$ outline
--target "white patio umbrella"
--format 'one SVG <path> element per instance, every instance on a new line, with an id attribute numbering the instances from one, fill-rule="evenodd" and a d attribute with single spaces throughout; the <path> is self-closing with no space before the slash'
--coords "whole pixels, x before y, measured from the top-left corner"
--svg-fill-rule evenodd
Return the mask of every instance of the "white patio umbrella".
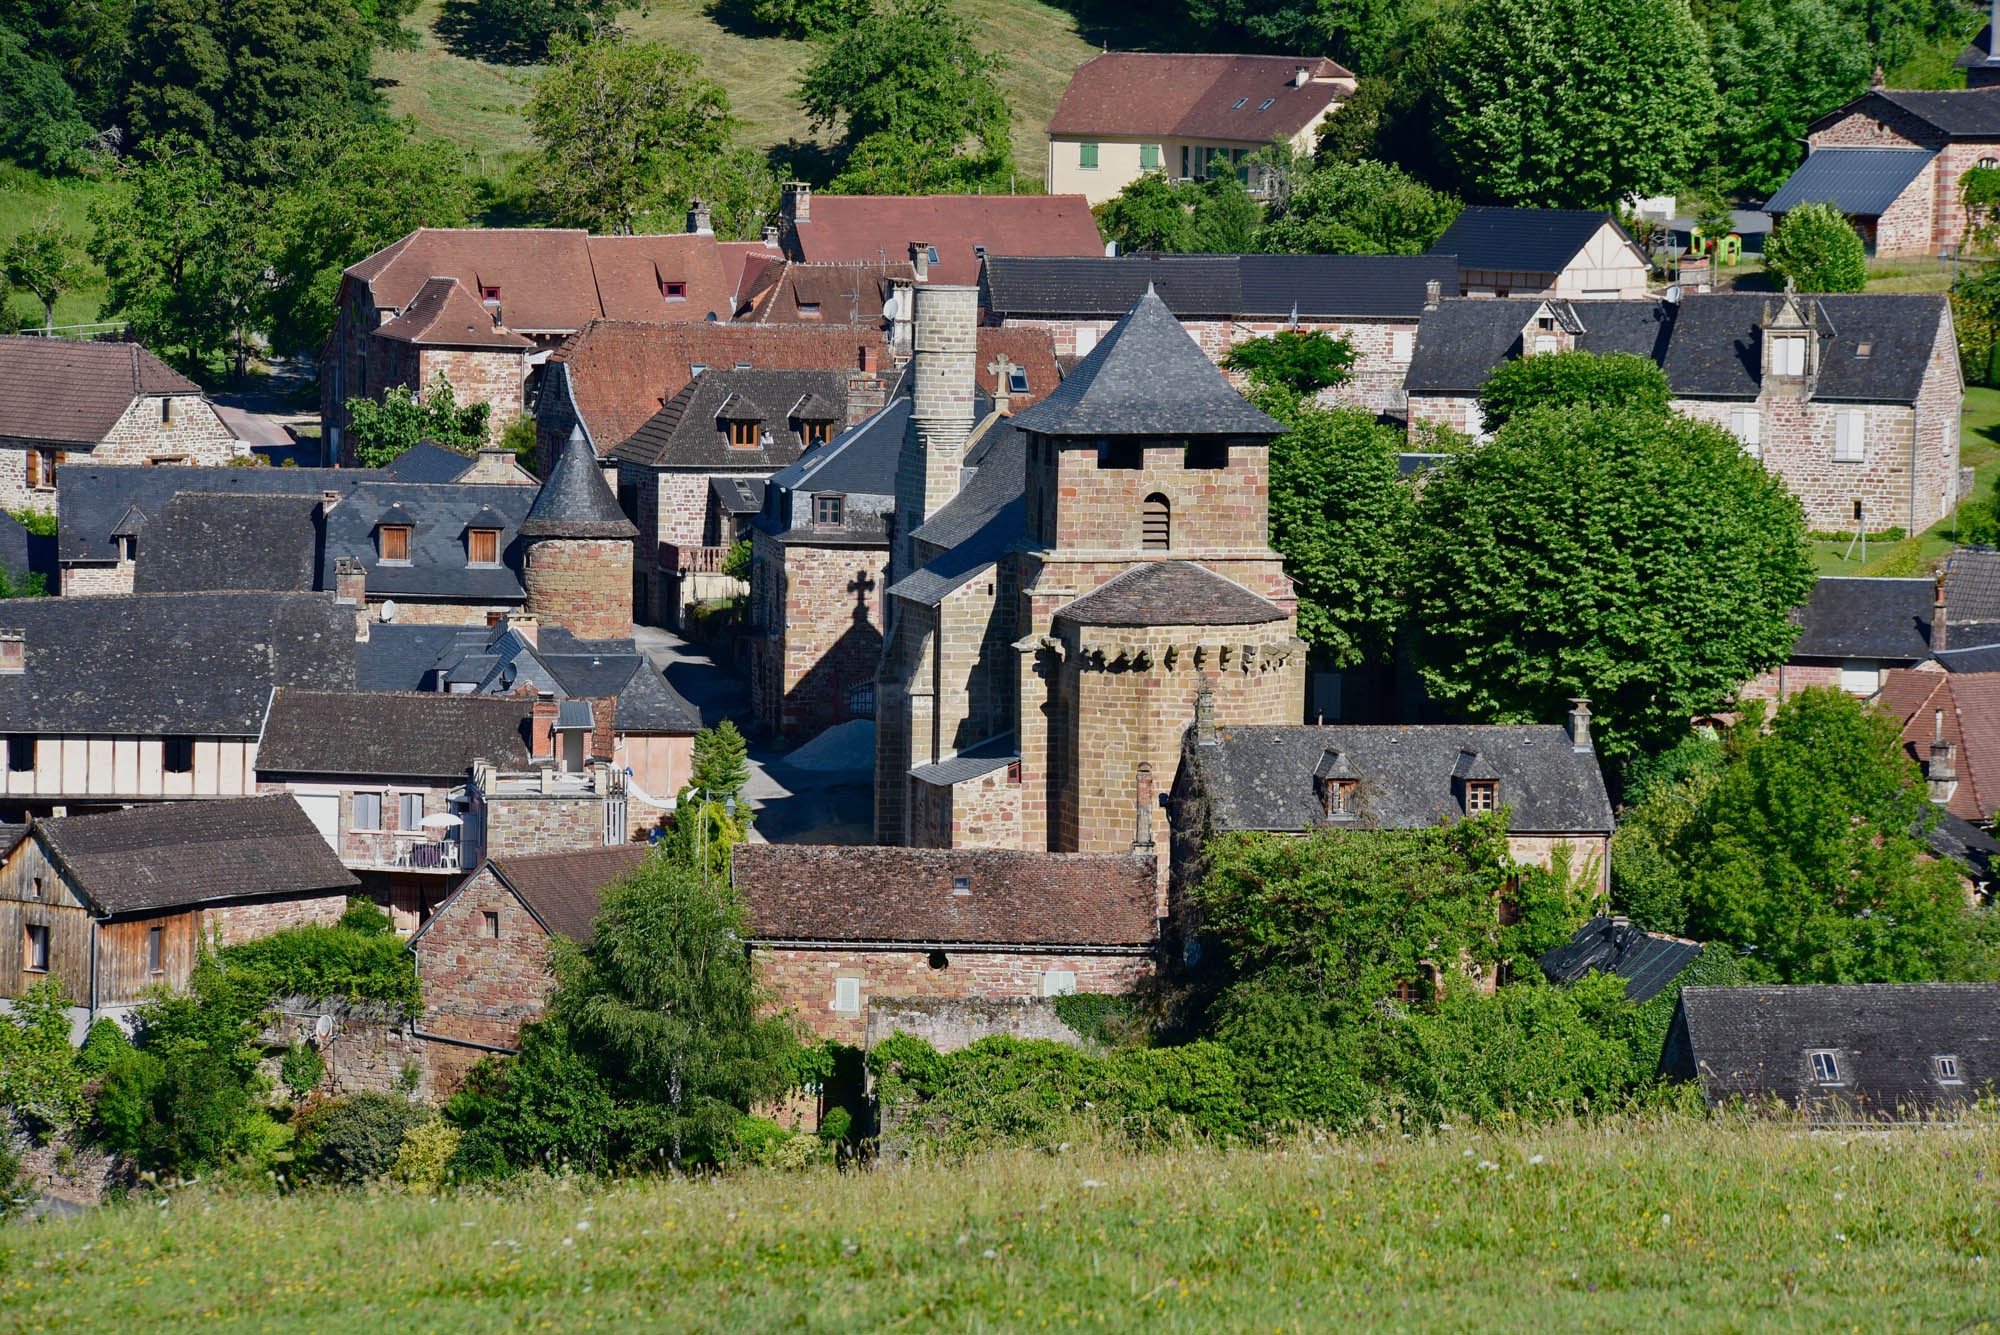
<path id="1" fill-rule="evenodd" d="M 420 823 L 425 828 L 450 828 L 462 826 L 463 822 L 459 816 L 453 814 L 440 812 L 431 814 L 423 817 Z"/>

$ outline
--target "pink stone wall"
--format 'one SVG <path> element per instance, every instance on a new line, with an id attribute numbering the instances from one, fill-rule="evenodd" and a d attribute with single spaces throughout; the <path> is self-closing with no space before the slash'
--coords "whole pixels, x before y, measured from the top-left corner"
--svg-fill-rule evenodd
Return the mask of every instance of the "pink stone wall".
<path id="1" fill-rule="evenodd" d="M 199 931 L 204 939 L 219 939 L 224 946 L 270 935 L 284 929 L 309 925 L 334 925 L 347 907 L 349 890 L 324 895 L 212 906 L 201 909 Z"/>
<path id="2" fill-rule="evenodd" d="M 419 1026 L 426 1033 L 500 1047 L 514 1047 L 523 1024 L 539 1018 L 554 984 L 549 971 L 549 938 L 522 903 L 488 868 L 481 871 L 437 912 L 413 944 L 425 1004 Z M 499 937 L 489 936 L 485 913 L 498 914 Z"/>

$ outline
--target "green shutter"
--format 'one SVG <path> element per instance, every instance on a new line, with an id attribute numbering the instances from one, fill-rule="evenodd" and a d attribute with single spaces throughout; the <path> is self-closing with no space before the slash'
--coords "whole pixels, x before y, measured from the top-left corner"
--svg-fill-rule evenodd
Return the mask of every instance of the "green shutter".
<path id="1" fill-rule="evenodd" d="M 1140 168 L 1146 171 L 1157 170 L 1161 167 L 1161 146 L 1157 144 L 1141 144 Z"/>
<path id="2" fill-rule="evenodd" d="M 1087 142 L 1079 145 L 1079 167 L 1083 169 L 1096 169 L 1098 165 L 1098 144 L 1093 142 Z"/>

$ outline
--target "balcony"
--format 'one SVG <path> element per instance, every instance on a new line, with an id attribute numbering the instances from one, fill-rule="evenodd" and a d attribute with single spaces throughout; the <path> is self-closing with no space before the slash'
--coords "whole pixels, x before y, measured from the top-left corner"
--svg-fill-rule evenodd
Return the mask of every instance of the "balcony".
<path id="1" fill-rule="evenodd" d="M 685 546 L 662 541 L 658 546 L 657 565 L 660 570 L 681 574 L 720 574 L 730 549 L 728 546 Z"/>
<path id="2" fill-rule="evenodd" d="M 464 868 L 464 844 L 462 838 L 440 838 L 435 831 L 349 831 L 343 835 L 340 853 L 342 862 L 351 869 L 388 870 L 410 870 L 422 872 L 455 873 Z"/>

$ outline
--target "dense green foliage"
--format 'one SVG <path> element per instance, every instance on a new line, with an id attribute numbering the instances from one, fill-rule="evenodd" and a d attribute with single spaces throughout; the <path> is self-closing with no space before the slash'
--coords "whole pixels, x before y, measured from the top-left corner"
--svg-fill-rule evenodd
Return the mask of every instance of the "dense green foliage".
<path id="1" fill-rule="evenodd" d="M 1324 390 L 1348 383 L 1357 354 L 1347 338 L 1316 330 L 1282 330 L 1268 336 L 1247 340 L 1232 347 L 1221 361 L 1224 368 L 1245 373 L 1253 387 L 1275 390 L 1292 399 L 1309 398 Z"/>
<path id="2" fill-rule="evenodd" d="M 1778 278 L 1806 293 L 1860 292 L 1866 284 L 1865 242 L 1844 215 L 1831 204 L 1805 204 L 1787 213 L 1765 243 L 1764 258 L 1767 269 Z"/>
<path id="3" fill-rule="evenodd" d="M 74 240 L 52 219 L 43 225 L 29 228 L 16 235 L 0 252 L 0 276 L 7 285 L 27 292 L 44 306 L 45 331 L 53 327 L 55 305 L 59 297 L 82 280 L 83 268 L 73 257 Z"/>
<path id="4" fill-rule="evenodd" d="M 0 1019 L 0 1106 L 10 1110 L 31 1132 L 46 1135 L 73 1127 L 87 1109 L 82 1090 L 84 1078 L 69 1040 L 68 998 L 60 983 L 47 978 L 29 988 Z M 7 1138 L 0 1133 L 0 1148 Z"/>
<path id="5" fill-rule="evenodd" d="M 227 946 L 219 953 L 220 964 L 251 989 L 267 997 L 297 996 L 358 1002 L 376 1002 L 414 1017 L 421 1003 L 414 963 L 403 939 L 393 933 L 342 926 L 305 925 Z"/>
<path id="6" fill-rule="evenodd" d="M 309 1178 L 334 1184 L 358 1185 L 386 1176 L 397 1164 L 407 1134 L 436 1117 L 432 1111 L 397 1095 L 364 1092 L 320 1103 L 299 1116 L 299 1157 Z"/>
<path id="7" fill-rule="evenodd" d="M 361 467 L 382 468 L 420 442 L 427 441 L 470 454 L 486 442 L 490 404 L 457 405 L 451 384 L 441 375 L 421 397 L 401 385 L 390 389 L 381 399 L 349 398 L 349 436 Z"/>
<path id="8" fill-rule="evenodd" d="M 1712 730 L 1692 732 L 1658 755 L 1636 757 L 1626 772 L 1625 802 L 1612 843 L 1612 900 L 1638 927 L 1677 936 L 1687 930 L 1687 871 L 1678 851 L 1726 766 L 1726 748 Z"/>
<path id="9" fill-rule="evenodd" d="M 1170 49 L 1211 50 L 1255 49 L 1291 53 L 1325 54 L 1365 76 L 1378 74 L 1409 17 L 1411 6 L 1404 0 L 1180 0 L 1198 45 Z"/>
<path id="10" fill-rule="evenodd" d="M 1524 356 L 1498 365 L 1480 391 L 1479 404 L 1485 429 L 1495 433 L 1515 418 L 1546 406 L 1597 411 L 1626 409 L 1650 417 L 1663 417 L 1668 411 L 1671 395 L 1664 372 L 1652 359 L 1621 353 L 1598 355 L 1580 351 Z"/>
<path id="11" fill-rule="evenodd" d="M 1430 250 L 1463 207 L 1456 197 L 1434 189 L 1395 166 L 1365 159 L 1327 162 L 1304 172 L 1258 233 L 1258 249 L 1271 252 L 1308 253 L 1417 254 Z"/>
<path id="12" fill-rule="evenodd" d="M 1418 664 L 1433 697 L 1481 721 L 1546 721 L 1562 717 L 1568 697 L 1593 699 L 1600 751 L 1618 758 L 1673 742 L 1692 718 L 1726 706 L 1742 683 L 1785 658 L 1797 633 L 1789 615 L 1813 585 L 1799 504 L 1786 488 L 1721 429 L 1657 411 L 1555 403 L 1507 422 L 1488 445 L 1453 457 L 1430 475 L 1421 494 L 1409 561 Z"/>
<path id="13" fill-rule="evenodd" d="M 64 79 L 60 66 L 12 29 L 0 25 L 0 155 L 44 173 L 56 173 L 79 164 L 92 137 L 92 130 L 79 111 L 73 90 Z"/>
<path id="14" fill-rule="evenodd" d="M 1721 101 L 1715 149 L 1718 170 L 1729 190 L 1760 199 L 1776 191 L 1803 158 L 1802 142 L 1808 123 L 1859 95 L 1866 87 L 1872 62 L 1858 15 L 1843 13 L 1835 0 L 1743 0 L 1733 6 L 1717 6 L 1709 16 L 1713 70 Z"/>
<path id="15" fill-rule="evenodd" d="M 698 731 L 693 742 L 690 778 L 692 787 L 705 793 L 710 801 L 721 803 L 740 794 L 749 777 L 746 742 L 733 721 L 725 718 L 715 726 Z"/>
<path id="16" fill-rule="evenodd" d="M 841 33 L 853 27 L 867 16 L 870 10 L 869 0 L 748 0 L 747 11 L 756 22 L 768 25 L 785 36 L 802 39 Z"/>
<path id="17" fill-rule="evenodd" d="M 436 27 L 440 35 L 455 52 L 498 63 L 532 64 L 546 61 L 565 41 L 585 42 L 612 36 L 612 21 L 621 5 L 617 0 L 444 0 Z"/>
<path id="18" fill-rule="evenodd" d="M 846 193 L 944 193 L 1008 189 L 1013 173 L 1008 110 L 995 78 L 1005 65 L 1003 58 L 978 51 L 966 21 L 939 0 L 891 0 L 825 44 L 801 76 L 797 95 L 815 130 L 839 128 L 843 167 L 832 188 Z"/>
<path id="19" fill-rule="evenodd" d="M 1688 179 L 1709 144 L 1718 105 L 1704 35 L 1684 0 L 1470 0 L 1436 90 L 1445 112 L 1438 131 L 1470 195 L 1501 203 L 1547 207 L 1607 207 L 1627 194 L 1645 195 L 1673 189 Z"/>
<path id="20" fill-rule="evenodd" d="M 1164 175 L 1149 172 L 1138 177 L 1117 195 L 1095 207 L 1100 231 L 1106 240 L 1117 242 L 1123 252 L 1202 253 L 1236 253 L 1253 249 L 1261 212 L 1243 184 L 1231 173 L 1203 181 L 1169 181 Z"/>

